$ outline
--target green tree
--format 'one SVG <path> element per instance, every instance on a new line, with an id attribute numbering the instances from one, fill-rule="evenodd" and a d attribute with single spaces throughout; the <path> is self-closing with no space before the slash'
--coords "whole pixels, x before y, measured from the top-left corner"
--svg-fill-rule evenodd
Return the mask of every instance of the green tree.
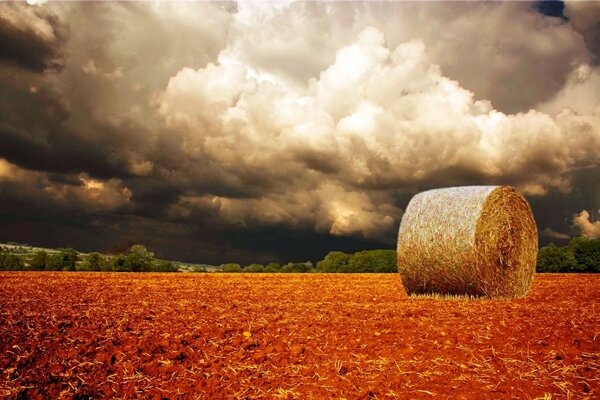
<path id="1" fill-rule="evenodd" d="M 243 272 L 257 273 L 261 273 L 264 272 L 264 268 L 262 265 L 258 264 L 250 264 L 243 269 Z"/>
<path id="2" fill-rule="evenodd" d="M 63 260 L 61 254 L 57 252 L 49 255 L 47 261 L 46 265 L 45 270 L 50 271 L 58 271 L 62 270 L 63 266 Z"/>
<path id="3" fill-rule="evenodd" d="M 310 261 L 305 261 L 307 262 L 303 263 L 305 267 L 302 268 L 306 270 L 303 272 L 314 272 L 315 268 L 312 262 Z"/>
<path id="4" fill-rule="evenodd" d="M 350 255 L 339 251 L 332 251 L 326 255 L 324 259 L 318 262 L 317 263 L 317 270 L 321 272 L 350 272 L 348 266 L 350 259 Z"/>
<path id="5" fill-rule="evenodd" d="M 58 254 L 57 252 L 56 257 L 52 257 L 53 268 L 54 270 L 75 271 L 77 267 L 77 263 L 79 259 L 79 255 L 74 249 L 70 248 L 62 248 L 58 250 Z"/>
<path id="6" fill-rule="evenodd" d="M 279 263 L 273 262 L 271 263 L 270 263 L 264 268 L 264 272 L 269 273 L 276 273 L 280 271 L 281 267 Z"/>
<path id="7" fill-rule="evenodd" d="M 152 268 L 153 272 L 177 272 L 179 271 L 176 265 L 173 263 L 169 261 L 164 260 L 160 260 L 160 261 L 155 262 Z"/>
<path id="8" fill-rule="evenodd" d="M 393 250 L 366 250 L 352 254 L 348 263 L 348 265 L 350 272 L 358 272 L 381 273 L 397 272 L 396 252 Z"/>
<path id="9" fill-rule="evenodd" d="M 105 258 L 101 254 L 96 252 L 92 252 L 87 255 L 80 269 L 87 271 L 101 271 L 106 263 Z"/>
<path id="10" fill-rule="evenodd" d="M 125 256 L 121 254 L 120 254 L 113 256 L 110 263 L 111 271 L 120 272 L 131 272 L 127 263 L 127 260 Z"/>
<path id="11" fill-rule="evenodd" d="M 149 271 L 154 260 L 154 254 L 148 251 L 145 246 L 137 244 L 131 247 L 127 256 L 126 257 L 126 265 L 127 269 L 133 272 L 138 272 Z"/>
<path id="12" fill-rule="evenodd" d="M 292 263 L 288 263 L 280 268 L 279 272 L 282 273 L 291 273 L 295 272 L 294 269 L 293 265 Z"/>
<path id="13" fill-rule="evenodd" d="M 576 268 L 576 263 L 574 258 L 567 248 L 559 247 L 553 244 L 544 247 L 539 250 L 538 254 L 536 270 L 539 272 L 573 272 Z"/>
<path id="14" fill-rule="evenodd" d="M 222 272 L 233 273 L 242 272 L 242 269 L 240 265 L 236 263 L 228 263 L 222 265 Z"/>
<path id="15" fill-rule="evenodd" d="M 571 253 L 575 263 L 573 270 L 567 272 L 600 272 L 600 239 L 581 237 L 575 237 L 569 242 L 568 247 L 569 252 Z"/>
<path id="16" fill-rule="evenodd" d="M 2 268 L 0 269 L 9 270 L 23 270 L 24 266 L 23 260 L 18 256 L 14 254 L 11 252 L 6 252 L 3 254 L 2 261 Z"/>
<path id="17" fill-rule="evenodd" d="M 47 266 L 48 262 L 48 254 L 45 250 L 40 250 L 35 253 L 32 258 L 30 262 L 30 265 L 31 269 L 36 270 L 45 270 Z"/>
<path id="18" fill-rule="evenodd" d="M 279 272 L 286 273 L 305 273 L 311 270 L 312 268 L 312 263 L 300 263 L 290 262 L 283 266 L 282 266 Z"/>

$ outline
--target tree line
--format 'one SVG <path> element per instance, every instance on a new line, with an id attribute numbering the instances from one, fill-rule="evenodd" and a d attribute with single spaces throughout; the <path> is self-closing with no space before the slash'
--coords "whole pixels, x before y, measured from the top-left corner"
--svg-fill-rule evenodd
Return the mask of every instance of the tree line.
<path id="1" fill-rule="evenodd" d="M 574 237 L 567 245 L 562 247 L 551 244 L 540 249 L 538 255 L 536 272 L 587 273 L 600 273 L 600 239 L 583 237 Z"/>
<path id="2" fill-rule="evenodd" d="M 365 250 L 350 254 L 337 251 L 333 251 L 329 253 L 321 260 L 315 266 L 309 261 L 301 263 L 295 263 L 291 262 L 283 265 L 273 262 L 265 266 L 255 263 L 244 266 L 236 263 L 223 264 L 220 269 L 222 272 L 235 273 L 243 272 L 258 273 L 264 272 L 271 273 L 309 273 L 313 272 L 322 273 L 380 273 L 397 272 L 396 261 L 396 252 L 393 250 Z"/>
<path id="3" fill-rule="evenodd" d="M 39 250 L 32 254 L 25 254 L 21 251 L 14 252 L 9 249 L 0 248 L 0 270 L 63 271 L 96 271 L 119 272 L 178 272 L 177 266 L 169 261 L 155 259 L 153 253 L 148 251 L 144 245 L 133 245 L 126 254 L 120 254 L 108 256 L 95 252 L 82 256 L 76 250 L 69 248 L 58 249 L 54 252 L 48 252 L 44 250 Z"/>
<path id="4" fill-rule="evenodd" d="M 308 261 L 306 262 L 290 262 L 284 265 L 274 262 L 265 265 L 254 263 L 243 266 L 237 263 L 230 263 L 222 264 L 219 269 L 219 272 L 232 273 L 240 273 L 242 272 L 249 273 L 302 273 L 315 272 L 312 262 Z"/>
<path id="5" fill-rule="evenodd" d="M 180 269 L 172 262 L 158 259 L 142 245 L 133 245 L 127 253 L 107 256 L 96 252 L 82 255 L 73 249 L 65 248 L 50 252 L 40 250 L 30 254 L 22 248 L 4 248 L 0 246 L 0 270 L 70 271 L 150 272 L 176 272 Z M 351 253 L 332 251 L 314 265 L 311 261 L 301 262 L 290 262 L 284 265 L 274 262 L 265 265 L 254 263 L 243 266 L 237 263 L 227 263 L 213 268 L 219 272 L 237 273 L 241 272 L 252 273 L 309 273 L 313 272 L 326 273 L 393 273 L 397 271 L 395 250 L 367 250 Z M 552 244 L 539 249 L 536 272 L 593 273 L 600 273 L 600 239 L 581 237 L 575 237 L 565 246 L 560 247 Z M 193 267 L 191 272 L 207 272 L 206 267 Z"/>

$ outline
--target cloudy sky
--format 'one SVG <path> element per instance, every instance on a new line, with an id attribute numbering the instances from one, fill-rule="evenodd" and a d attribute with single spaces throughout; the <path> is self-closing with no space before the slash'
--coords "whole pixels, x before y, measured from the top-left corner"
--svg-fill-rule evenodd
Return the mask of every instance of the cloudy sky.
<path id="1" fill-rule="evenodd" d="M 205 263 L 318 260 L 330 250 L 352 251 L 369 248 L 394 248 L 400 219 L 410 197 L 418 191 L 436 187 L 475 184 L 510 184 L 521 190 L 531 203 L 543 243 L 564 241 L 574 235 L 600 236 L 600 2 L 393 2 L 285 2 L 274 3 L 142 2 L 0 3 L 0 241 L 15 241 L 37 245 L 74 247 L 80 250 L 119 251 L 134 243 L 144 243 L 162 257 Z"/>

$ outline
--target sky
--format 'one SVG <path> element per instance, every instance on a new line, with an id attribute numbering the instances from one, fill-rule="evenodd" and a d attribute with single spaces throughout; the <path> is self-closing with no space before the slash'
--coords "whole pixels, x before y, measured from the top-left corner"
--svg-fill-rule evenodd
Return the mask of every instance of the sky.
<path id="1" fill-rule="evenodd" d="M 317 261 L 330 251 L 394 248 L 403 211 L 413 194 L 432 188 L 463 185 L 511 185 L 522 191 L 532 206 L 542 243 L 563 243 L 575 235 L 600 237 L 600 2 L 224 2 L 42 2 L 0 2 L 0 240 L 52 247 L 73 247 L 82 251 L 120 252 L 139 242 L 163 258 L 200 263 Z"/>

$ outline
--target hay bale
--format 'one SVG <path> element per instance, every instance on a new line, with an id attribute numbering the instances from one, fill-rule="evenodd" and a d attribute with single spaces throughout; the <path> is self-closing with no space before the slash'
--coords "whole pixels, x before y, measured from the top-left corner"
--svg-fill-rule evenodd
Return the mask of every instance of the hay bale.
<path id="1" fill-rule="evenodd" d="M 536 225 L 527 201 L 516 189 L 506 186 L 466 186 L 431 190 L 417 194 L 411 200 L 402 219 L 399 231 L 397 250 L 398 268 L 407 294 L 439 293 L 444 294 L 496 297 L 522 297 L 526 295 L 530 287 L 535 269 L 538 245 Z"/>

